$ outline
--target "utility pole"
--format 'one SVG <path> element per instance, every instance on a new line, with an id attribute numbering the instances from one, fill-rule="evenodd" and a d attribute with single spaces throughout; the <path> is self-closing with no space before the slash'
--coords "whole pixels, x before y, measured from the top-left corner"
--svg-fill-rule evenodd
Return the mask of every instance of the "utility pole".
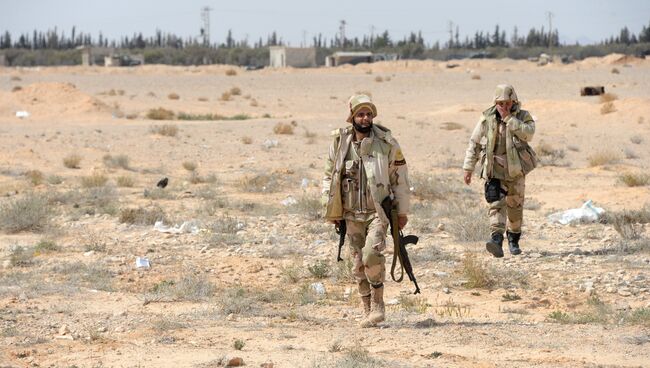
<path id="1" fill-rule="evenodd" d="M 301 47 L 306 47 L 306 40 L 307 32 L 306 30 L 302 30 L 302 42 Z"/>
<path id="2" fill-rule="evenodd" d="M 448 22 L 449 32 L 449 43 L 448 48 L 452 48 L 453 44 L 453 22 L 451 21 Z"/>
<path id="3" fill-rule="evenodd" d="M 339 29 L 340 31 L 340 43 L 341 48 L 344 48 L 345 44 L 345 30 L 346 22 L 345 20 L 341 20 Z"/>
<path id="4" fill-rule="evenodd" d="M 553 34 L 552 29 L 552 19 L 554 16 L 555 15 L 551 12 L 546 12 L 549 24 L 549 53 L 550 53 L 552 46 L 552 38 Z"/>
<path id="5" fill-rule="evenodd" d="M 209 14 L 212 9 L 212 8 L 206 6 L 201 9 L 201 17 L 203 25 L 201 29 L 201 35 L 203 39 L 203 45 L 205 46 L 209 46 L 210 44 L 210 14 Z"/>

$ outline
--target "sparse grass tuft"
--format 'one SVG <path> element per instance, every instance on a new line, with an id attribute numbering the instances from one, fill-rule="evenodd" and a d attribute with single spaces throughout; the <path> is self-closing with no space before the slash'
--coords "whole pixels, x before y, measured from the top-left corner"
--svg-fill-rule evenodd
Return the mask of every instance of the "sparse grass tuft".
<path id="1" fill-rule="evenodd" d="M 238 87 L 232 87 L 229 91 L 232 96 L 237 96 L 241 95 L 241 89 Z"/>
<path id="2" fill-rule="evenodd" d="M 175 116 L 174 112 L 170 110 L 165 109 L 161 107 L 158 108 L 149 110 L 146 115 L 146 118 L 153 120 L 173 120 Z"/>
<path id="3" fill-rule="evenodd" d="M 462 261 L 462 274 L 468 279 L 464 286 L 468 288 L 492 288 L 496 283 L 493 276 L 485 266 L 483 266 L 474 253 L 466 253 Z"/>
<path id="4" fill-rule="evenodd" d="M 30 248 L 25 248 L 21 246 L 17 246 L 11 250 L 9 259 L 11 266 L 16 267 L 27 267 L 33 265 L 35 262 L 34 258 L 35 256 L 34 250 Z"/>
<path id="5" fill-rule="evenodd" d="M 155 125 L 149 128 L 151 133 L 160 135 L 164 136 L 175 137 L 178 133 L 179 130 L 177 125 L 173 124 L 166 124 L 161 126 Z"/>
<path id="6" fill-rule="evenodd" d="M 241 178 L 238 184 L 239 188 L 246 192 L 255 193 L 269 193 L 278 191 L 280 185 L 278 178 L 273 174 L 256 174 L 258 175 L 246 176 Z"/>
<path id="7" fill-rule="evenodd" d="M 82 187 L 86 188 L 90 188 L 101 187 L 105 185 L 107 183 L 108 179 L 105 175 L 99 173 L 95 173 L 89 176 L 85 176 L 81 177 L 81 183 Z"/>
<path id="8" fill-rule="evenodd" d="M 179 100 L 180 98 L 180 96 L 176 93 L 173 92 L 169 94 L 168 97 L 171 100 Z"/>
<path id="9" fill-rule="evenodd" d="M 641 144 L 643 141 L 643 137 L 639 135 L 635 135 L 631 137 L 630 140 L 633 144 Z"/>
<path id="10" fill-rule="evenodd" d="M 565 151 L 562 149 L 556 149 L 546 142 L 541 140 L 535 150 L 539 157 L 541 164 L 545 166 L 562 166 L 565 164 L 561 161 L 565 156 Z"/>
<path id="11" fill-rule="evenodd" d="M 448 226 L 448 231 L 452 233 L 459 241 L 470 242 L 481 241 L 486 239 L 490 236 L 489 223 L 487 216 L 485 214 L 485 208 L 476 205 L 474 202 L 460 199 L 455 201 L 447 201 L 443 202 L 444 207 L 443 211 L 450 219 Z"/>
<path id="12" fill-rule="evenodd" d="M 52 213 L 46 196 L 30 192 L 20 197 L 4 201 L 0 206 L 0 229 L 9 233 L 15 233 L 23 231 L 41 231 L 45 230 L 50 220 Z"/>
<path id="13" fill-rule="evenodd" d="M 648 185 L 650 182 L 650 175 L 642 173 L 626 173 L 619 175 L 619 180 L 629 187 L 633 187 L 644 186 Z"/>
<path id="14" fill-rule="evenodd" d="M 616 152 L 609 150 L 603 150 L 596 152 L 589 156 L 588 157 L 589 166 L 592 167 L 599 166 L 616 163 L 620 160 L 620 155 Z"/>
<path id="15" fill-rule="evenodd" d="M 612 68 L 611 71 L 612 74 L 620 74 L 620 73 L 619 69 L 615 68 Z"/>
<path id="16" fill-rule="evenodd" d="M 253 141 L 251 137 L 247 136 L 243 136 L 241 139 L 241 142 L 244 144 L 248 145 L 253 143 Z"/>
<path id="17" fill-rule="evenodd" d="M 225 92 L 224 91 L 219 99 L 221 101 L 228 101 L 232 100 L 232 94 L 228 91 Z"/>
<path id="18" fill-rule="evenodd" d="M 25 177 L 30 181 L 32 185 L 37 186 L 41 184 L 42 184 L 44 177 L 43 173 L 39 170 L 30 170 L 24 173 Z"/>
<path id="19" fill-rule="evenodd" d="M 281 278 L 286 282 L 294 284 L 301 280 L 304 274 L 302 266 L 296 263 L 293 263 L 287 266 L 280 266 L 280 272 Z"/>
<path id="20" fill-rule="evenodd" d="M 404 311 L 417 313 L 420 314 L 426 313 L 426 312 L 429 307 L 429 305 L 424 297 L 420 296 L 416 296 L 400 294 L 398 298 L 399 303 L 401 307 Z"/>
<path id="21" fill-rule="evenodd" d="M 240 339 L 236 339 L 233 344 L 234 349 L 237 350 L 242 350 L 244 347 L 245 346 L 245 342 L 244 341 Z"/>
<path id="22" fill-rule="evenodd" d="M 294 132 L 294 126 L 291 126 L 293 125 L 287 123 L 279 122 L 274 126 L 273 131 L 275 134 L 279 134 L 292 135 Z"/>
<path id="23" fill-rule="evenodd" d="M 165 213 L 159 206 L 155 206 L 148 209 L 140 207 L 136 208 L 125 208 L 120 210 L 119 217 L 119 222 L 122 223 L 134 224 L 143 225 L 153 225 L 156 221 L 165 220 L 167 215 Z"/>
<path id="24" fill-rule="evenodd" d="M 133 187 L 135 183 L 135 179 L 133 177 L 129 176 L 119 176 L 116 180 L 118 186 L 121 187 L 125 187 L 129 188 Z"/>
<path id="25" fill-rule="evenodd" d="M 228 76 L 235 76 L 237 75 L 237 71 L 234 69 L 228 69 L 225 71 L 225 75 Z"/>
<path id="26" fill-rule="evenodd" d="M 43 239 L 37 243 L 34 249 L 35 254 L 37 255 L 42 253 L 53 252 L 59 251 L 61 249 L 54 241 L 50 240 Z"/>
<path id="27" fill-rule="evenodd" d="M 326 262 L 321 260 L 317 260 L 316 263 L 307 266 L 308 271 L 309 271 L 312 276 L 318 279 L 323 279 L 328 277 L 331 273 L 331 269 L 330 264 Z"/>
<path id="28" fill-rule="evenodd" d="M 376 80 L 374 81 L 380 83 L 384 81 L 383 77 L 379 76 L 376 76 L 374 80 Z"/>
<path id="29" fill-rule="evenodd" d="M 472 74 L 471 79 L 474 80 L 480 80 L 481 78 L 482 77 L 478 74 Z"/>
<path id="30" fill-rule="evenodd" d="M 111 154 L 107 154 L 103 156 L 103 161 L 106 166 L 110 168 L 121 168 L 125 170 L 130 170 L 129 161 L 129 156 L 122 154 L 115 156 L 109 155 Z"/>
<path id="31" fill-rule="evenodd" d="M 63 158 L 63 163 L 66 168 L 77 169 L 81 168 L 80 167 L 79 165 L 82 159 L 82 157 L 77 154 L 71 154 Z"/>
<path id="32" fill-rule="evenodd" d="M 63 183 L 63 179 L 61 176 L 54 174 L 50 175 L 48 175 L 48 177 L 46 179 L 47 182 L 52 185 L 58 185 L 62 183 Z"/>
<path id="33" fill-rule="evenodd" d="M 461 124 L 456 122 L 444 122 L 443 124 L 442 122 L 440 129 L 452 131 L 453 130 L 460 130 L 464 128 L 465 127 Z"/>
<path id="34" fill-rule="evenodd" d="M 320 200 L 320 197 L 317 195 L 311 194 L 313 195 L 304 194 L 299 198 L 295 204 L 291 205 L 292 212 L 299 213 L 305 218 L 309 220 L 317 220 L 322 217 L 323 207 Z"/>

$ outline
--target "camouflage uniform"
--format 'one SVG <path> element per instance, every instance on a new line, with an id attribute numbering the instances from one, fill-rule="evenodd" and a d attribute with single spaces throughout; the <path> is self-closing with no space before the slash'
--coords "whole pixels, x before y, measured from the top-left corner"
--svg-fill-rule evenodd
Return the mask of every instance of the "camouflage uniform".
<path id="1" fill-rule="evenodd" d="M 385 258 L 382 253 L 386 247 L 386 238 L 389 221 L 381 209 L 382 200 L 392 194 L 396 203 L 399 214 L 406 215 L 410 205 L 407 166 L 398 143 L 392 136 L 390 130 L 378 124 L 373 124 L 369 135 L 360 142 L 356 141 L 353 126 L 342 128 L 332 132 L 334 139 L 330 146 L 322 186 L 322 200 L 326 208 L 324 218 L 329 221 L 346 221 L 348 238 L 353 260 L 354 275 L 358 285 L 358 291 L 364 302 L 365 313 L 369 314 L 371 293 L 375 294 L 381 288 L 381 297 L 385 278 Z M 383 321 L 383 298 L 381 304 Z"/>
<path id="2" fill-rule="evenodd" d="M 480 177 L 487 181 L 493 178 L 500 179 L 501 188 L 505 195 L 500 199 L 490 204 L 489 213 L 491 233 L 497 236 L 507 230 L 510 239 L 515 238 L 518 246 L 518 240 L 521 233 L 525 187 L 525 175 L 536 166 L 536 155 L 528 143 L 533 137 L 535 130 L 535 123 L 529 112 L 520 109 L 520 105 L 513 87 L 509 85 L 499 85 L 496 90 L 494 102 L 512 100 L 513 104 L 509 115 L 503 121 L 495 105 L 484 111 L 471 136 L 464 160 L 463 169 L 467 172 L 473 172 L 475 166 L 480 158 L 482 166 Z"/>

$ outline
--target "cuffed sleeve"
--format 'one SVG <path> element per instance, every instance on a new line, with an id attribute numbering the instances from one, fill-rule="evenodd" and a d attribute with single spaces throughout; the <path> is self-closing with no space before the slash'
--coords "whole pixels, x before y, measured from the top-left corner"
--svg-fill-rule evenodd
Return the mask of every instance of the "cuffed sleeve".
<path id="1" fill-rule="evenodd" d="M 473 172 L 476 164 L 480 157 L 481 149 L 481 145 L 480 143 L 481 139 L 485 134 L 485 119 L 482 117 L 477 124 L 474 129 L 470 137 L 469 143 L 465 154 L 465 158 L 463 164 L 463 170 Z"/>

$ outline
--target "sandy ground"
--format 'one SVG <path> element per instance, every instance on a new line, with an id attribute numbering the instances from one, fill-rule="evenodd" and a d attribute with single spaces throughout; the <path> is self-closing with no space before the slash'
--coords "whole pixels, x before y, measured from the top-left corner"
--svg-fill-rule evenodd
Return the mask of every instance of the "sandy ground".
<path id="1" fill-rule="evenodd" d="M 588 199 L 608 211 L 639 210 L 650 202 L 649 185 L 630 187 L 619 181 L 622 173 L 647 174 L 650 160 L 650 61 L 612 55 L 564 65 L 539 66 L 526 61 L 501 60 L 459 61 L 453 70 L 440 61 L 404 61 L 304 70 L 236 70 L 236 75 L 227 76 L 228 66 L 192 67 L 145 66 L 136 68 L 0 68 L 0 190 L 3 207 L 23 197 L 45 194 L 54 213 L 46 230 L 0 232 L 0 367 L 218 367 L 239 356 L 248 367 L 650 367 L 650 249 L 646 225 L 638 225 L 640 251 L 620 250 L 626 242 L 612 225 L 588 224 L 564 226 L 547 222 L 548 213 L 578 207 Z M 422 294 L 414 298 L 411 283 L 387 281 L 388 320 L 377 328 L 359 329 L 360 305 L 344 266 L 335 262 L 337 237 L 332 228 L 311 216 L 331 131 L 345 125 L 347 97 L 360 91 L 370 92 L 379 109 L 377 121 L 392 129 L 406 156 L 417 196 L 406 232 L 421 236 L 411 252 Z M 533 147 L 557 153 L 528 176 L 522 256 L 493 260 L 484 250 L 483 241 L 464 241 L 455 231 L 457 223 L 483 221 L 485 206 L 477 177 L 469 188 L 463 188 L 460 166 L 469 135 L 498 83 L 513 83 L 524 106 L 538 121 Z M 167 234 L 155 231 L 152 225 L 121 223 L 126 208 L 164 211 L 168 225 L 194 220 L 200 233 Z M 160 107 L 190 114 L 249 115 L 247 120 L 154 121 L 146 118 L 148 110 Z M 472 259 L 496 280 L 492 287 L 470 288 L 463 268 Z M 616 96 L 613 112 L 603 114 L 599 97 L 580 97 L 580 86 L 601 85 Z M 461 202 L 475 209 L 476 218 L 455 218 L 447 208 Z M 151 127 L 173 124 L 179 129 L 175 137 L 155 134 Z M 93 174 L 109 180 L 94 190 L 82 182 Z M 64 167 L 63 160 L 74 153 L 81 158 L 78 169 Z M 293 126 L 293 134 L 274 134 L 278 122 Z M 128 165 L 111 164 L 104 156 L 128 157 Z M 150 269 L 135 268 L 136 256 L 150 259 Z M 595 154 L 605 154 L 609 162 L 595 166 L 590 163 Z M 156 191 L 156 181 L 168 176 L 169 187 Z M 241 92 L 224 101 L 221 94 L 237 87 Z M 322 264 L 330 275 L 317 279 L 316 267 Z M 430 186 L 443 195 L 425 196 L 425 186 Z M 51 249 L 36 246 L 45 239 L 57 245 Z M 18 246 L 29 255 L 17 262 Z M 29 118 L 15 118 L 16 111 L 28 111 Z M 326 289 L 322 295 L 312 289 L 318 282 Z M 283 205 L 288 198 L 299 199 L 298 205 Z M 183 163 L 196 165 L 194 177 Z M 257 186 L 254 178 L 271 180 Z M 133 185 L 117 184 L 128 178 Z"/>

